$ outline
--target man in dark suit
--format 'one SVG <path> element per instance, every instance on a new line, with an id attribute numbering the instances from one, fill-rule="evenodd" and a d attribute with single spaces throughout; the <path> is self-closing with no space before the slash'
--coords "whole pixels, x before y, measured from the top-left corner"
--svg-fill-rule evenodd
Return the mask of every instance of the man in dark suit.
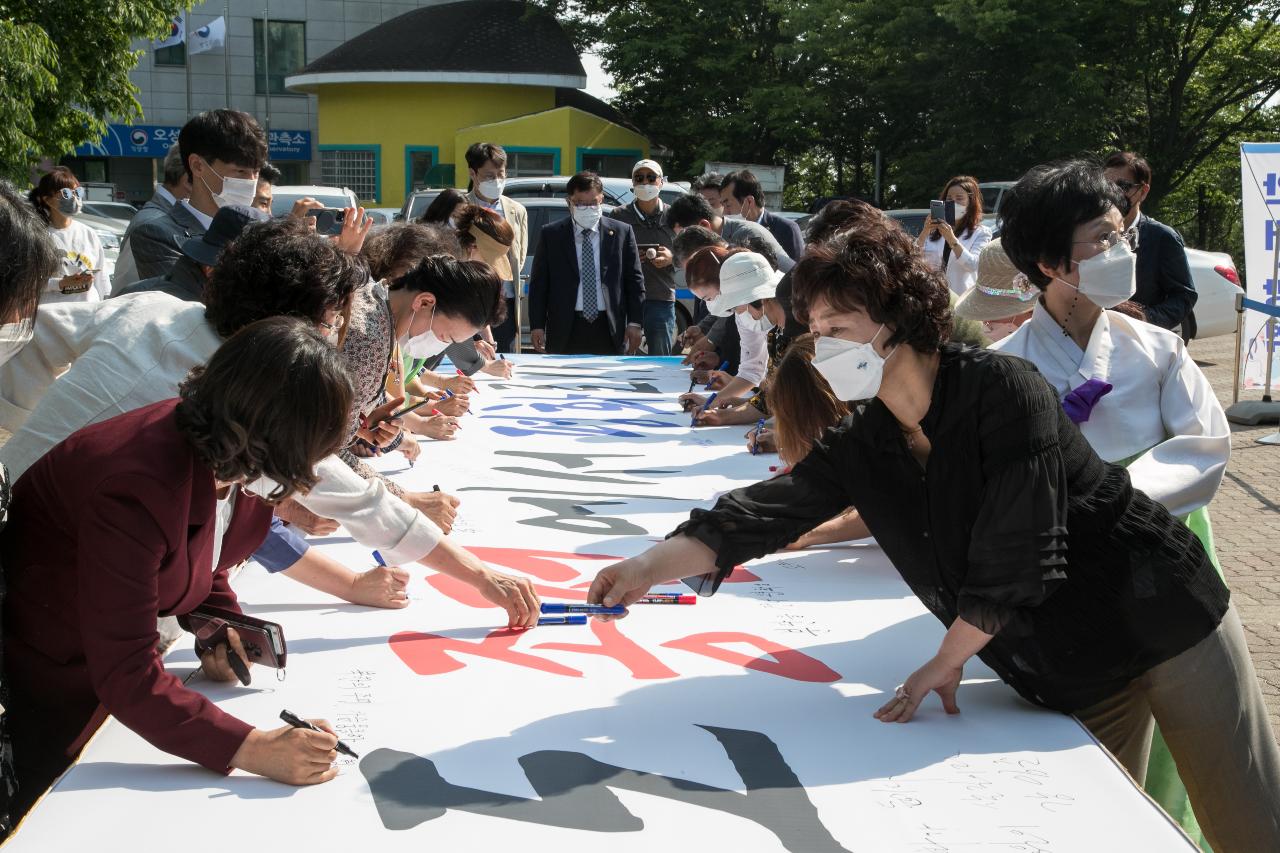
<path id="1" fill-rule="evenodd" d="M 1142 213 L 1140 208 L 1149 193 L 1152 170 L 1144 158 L 1131 152 L 1116 152 L 1108 157 L 1104 164 L 1107 178 L 1114 183 L 1124 196 L 1128 209 L 1122 211 L 1125 229 L 1136 233 L 1136 290 L 1132 301 L 1143 307 L 1147 322 L 1176 331 L 1182 330 L 1197 299 L 1182 237 L 1172 228 Z"/>
<path id="2" fill-rule="evenodd" d="M 740 215 L 745 219 L 756 223 L 765 228 L 773 235 L 789 257 L 798 261 L 803 253 L 803 237 L 797 224 L 794 220 L 772 213 L 765 209 L 764 193 L 757 177 L 748 169 L 728 174 L 721 186 L 721 199 L 725 215 Z"/>
<path id="3" fill-rule="evenodd" d="M 610 355 L 636 353 L 641 343 L 644 290 L 643 272 L 634 233 L 630 225 L 602 216 L 603 186 L 597 174 L 588 171 L 575 174 L 567 184 L 570 217 L 543 227 L 529 285 L 529 301 L 531 340 L 537 352 Z"/>
<path id="4" fill-rule="evenodd" d="M 142 225 L 168 215 L 176 203 L 190 196 L 190 181 L 183 167 L 179 146 L 175 143 L 170 148 L 163 161 L 163 181 L 156 185 L 153 196 L 132 218 L 124 236 L 113 276 L 113 293 L 139 280 L 136 264 L 132 256 L 130 237 Z"/>

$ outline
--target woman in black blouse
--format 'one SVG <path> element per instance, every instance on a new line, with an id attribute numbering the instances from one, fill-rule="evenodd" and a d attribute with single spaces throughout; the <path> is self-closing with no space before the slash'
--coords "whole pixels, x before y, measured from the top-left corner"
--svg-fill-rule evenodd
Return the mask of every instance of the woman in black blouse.
<path id="1" fill-rule="evenodd" d="M 907 722 L 930 692 L 937 692 L 947 713 L 954 713 L 963 666 L 975 653 L 1030 702 L 1077 715 L 1131 771 L 1138 769 L 1154 713 L 1185 778 L 1197 816 L 1215 850 L 1280 850 L 1280 808 L 1268 790 L 1280 790 L 1280 759 L 1230 596 L 1192 532 L 1144 494 L 1133 490 L 1125 469 L 1101 461 L 1062 410 L 1056 394 L 1028 361 L 946 343 L 948 288 L 895 225 L 881 218 L 811 250 L 793 272 L 797 314 L 820 335 L 814 364 L 840 398 L 865 400 L 788 474 L 730 493 L 709 510 L 698 510 L 662 544 L 600 572 L 589 593 L 590 602 L 631 604 L 654 584 L 684 576 L 702 594 L 712 594 L 734 565 L 774 552 L 852 505 L 909 586 L 948 629 L 938 653 L 912 674 L 875 716 L 885 722 Z"/>

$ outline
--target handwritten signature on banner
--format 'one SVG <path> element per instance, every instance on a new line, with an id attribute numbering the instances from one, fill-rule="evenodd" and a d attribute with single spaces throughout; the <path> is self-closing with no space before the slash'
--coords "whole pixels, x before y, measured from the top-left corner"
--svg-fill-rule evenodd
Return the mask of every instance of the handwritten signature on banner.
<path id="1" fill-rule="evenodd" d="M 611 658 L 627 669 L 636 680 L 676 678 L 681 673 L 622 633 L 620 622 L 591 621 L 590 630 L 595 643 L 544 642 L 527 644 L 528 652 L 516 648 L 517 643 L 533 634 L 503 629 L 493 631 L 480 641 L 471 641 L 443 635 L 409 631 L 399 632 L 390 638 L 390 646 L 404 664 L 419 675 L 437 675 L 462 669 L 467 656 L 484 658 L 558 676 L 583 678 L 584 672 L 531 651 L 565 652 Z M 816 658 L 772 640 L 739 631 L 698 632 L 661 643 L 662 648 L 694 654 L 755 671 L 802 682 L 831 683 L 839 680 L 841 675 Z M 589 580 L 570 585 L 582 576 L 567 560 L 618 561 L 618 556 L 520 549 L 474 547 L 469 549 L 481 560 L 521 571 L 548 582 L 534 585 L 540 596 L 585 601 Z M 444 575 L 432 574 L 427 580 L 436 590 L 462 604 L 479 608 L 490 606 L 474 589 Z M 756 583 L 761 578 L 738 566 L 725 583 Z M 731 648 L 747 645 L 763 654 L 755 656 Z"/>

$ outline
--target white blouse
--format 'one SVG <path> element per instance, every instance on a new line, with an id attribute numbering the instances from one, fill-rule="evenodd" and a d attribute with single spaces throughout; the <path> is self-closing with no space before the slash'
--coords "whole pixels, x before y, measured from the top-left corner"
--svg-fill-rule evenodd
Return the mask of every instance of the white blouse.
<path id="1" fill-rule="evenodd" d="M 1133 486 L 1164 505 L 1173 514 L 1181 517 L 1210 503 L 1225 472 L 1231 449 L 1230 428 L 1211 386 L 1177 334 L 1113 311 L 1102 311 L 1083 352 L 1038 302 L 1029 321 L 1008 337 L 991 345 L 991 349 L 1031 360 L 1062 397 L 1092 378 L 1110 383 L 1114 389 L 1098 401 L 1088 420 L 1078 425 L 1084 437 L 1104 461 L 1115 462 L 1138 456 L 1128 468 Z"/>
<path id="2" fill-rule="evenodd" d="M 950 289 L 958 295 L 962 295 L 976 283 L 978 258 L 982 250 L 993 237 L 992 231 L 986 226 L 979 224 L 974 230 L 964 235 L 956 234 L 963 251 L 958 254 L 954 252 L 950 255 L 945 273 Z M 942 260 L 944 248 L 947 244 L 946 240 L 940 237 L 936 240 L 926 238 L 922 248 L 926 261 L 935 269 L 942 269 Z"/>
<path id="3" fill-rule="evenodd" d="M 736 376 L 758 386 L 763 380 L 767 369 L 768 355 L 767 333 L 747 327 L 755 322 L 746 310 L 734 315 L 738 330 L 740 342 L 739 366 Z"/>

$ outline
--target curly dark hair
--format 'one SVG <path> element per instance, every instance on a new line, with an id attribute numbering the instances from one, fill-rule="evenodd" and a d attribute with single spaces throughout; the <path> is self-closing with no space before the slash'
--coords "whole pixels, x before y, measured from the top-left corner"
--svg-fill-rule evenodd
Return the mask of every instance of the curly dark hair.
<path id="1" fill-rule="evenodd" d="M 389 291 L 405 290 L 432 293 L 436 298 L 439 313 L 460 318 L 477 329 L 487 325 L 499 325 L 506 317 L 506 305 L 502 293 L 502 281 L 492 267 L 482 261 L 461 261 L 446 255 L 435 255 L 424 258 L 406 273 L 389 283 Z"/>
<path id="2" fill-rule="evenodd" d="M 1020 272 L 1026 274 L 1031 283 L 1043 290 L 1052 280 L 1039 269 L 1040 262 L 1053 268 L 1071 265 L 1073 233 L 1076 227 L 1106 214 L 1112 207 L 1123 211 L 1125 200 L 1117 186 L 1106 179 L 1103 167 L 1097 160 L 1080 158 L 1034 166 L 1002 198 L 1000 208 L 1001 243 L 1009 259 Z"/>
<path id="3" fill-rule="evenodd" d="M 811 306 L 820 298 L 837 310 L 864 309 L 874 322 L 887 324 L 895 330 L 885 343 L 889 345 L 904 343 L 923 353 L 933 353 L 949 336 L 952 316 L 949 306 L 949 287 L 941 274 L 929 267 L 909 235 L 881 214 L 876 221 L 869 218 L 825 243 L 812 245 L 792 272 L 794 312 L 801 322 L 808 323 Z"/>
<path id="4" fill-rule="evenodd" d="M 195 367 L 179 388 L 176 424 L 217 479 L 224 482 L 252 481 L 265 476 L 278 483 L 267 499 L 276 503 L 294 494 L 308 492 L 318 480 L 314 467 L 343 444 L 354 391 L 343 358 L 329 341 L 302 319 L 274 317 L 255 322 L 238 331 L 220 347 L 206 365 Z"/>
<path id="5" fill-rule="evenodd" d="M 844 230 L 868 221 L 875 222 L 883 217 L 879 210 L 861 199 L 836 199 L 825 204 L 818 213 L 811 218 L 806 229 L 806 242 L 810 244 L 825 242 Z"/>
<path id="6" fill-rule="evenodd" d="M 369 281 L 368 266 L 361 257 L 349 255 L 338 248 L 328 239 L 311 231 L 303 221 L 287 218 L 249 225 L 222 253 L 205 288 L 206 317 L 220 335 L 226 339 L 251 323 L 271 316 L 296 316 L 317 324 L 323 321 L 328 312 L 346 310 L 352 293 Z"/>
<path id="7" fill-rule="evenodd" d="M 21 323 L 28 327 L 35 321 L 40 295 L 58 267 L 60 256 L 42 220 L 7 181 L 0 180 L 0 323 Z"/>
<path id="8" fill-rule="evenodd" d="M 370 233 L 363 246 L 362 253 L 369 265 L 371 275 L 378 280 L 398 277 L 426 257 L 434 255 L 449 255 L 461 259 L 462 252 L 455 229 L 442 224 L 418 222 L 399 222 L 378 229 Z"/>

